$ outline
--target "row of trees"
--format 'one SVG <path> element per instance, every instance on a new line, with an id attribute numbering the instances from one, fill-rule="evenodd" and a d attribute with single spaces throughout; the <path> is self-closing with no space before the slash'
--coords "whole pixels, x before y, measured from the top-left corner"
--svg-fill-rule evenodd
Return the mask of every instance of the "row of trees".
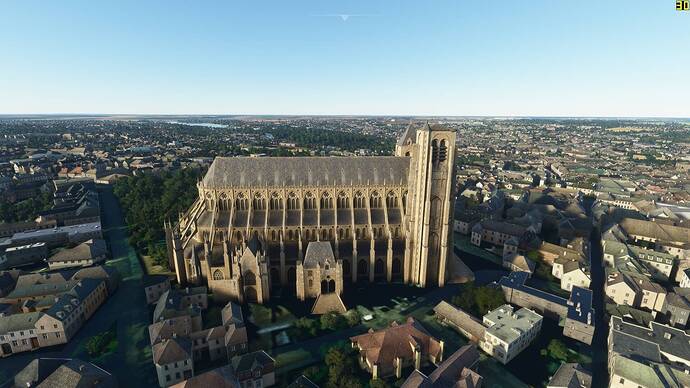
<path id="1" fill-rule="evenodd" d="M 197 197 L 196 183 L 200 178 L 202 173 L 201 169 L 183 169 L 170 172 L 163 172 L 159 174 L 147 174 L 123 178 L 117 181 L 114 186 L 114 193 L 120 201 L 130 232 L 130 243 L 136 248 L 139 253 L 153 256 L 155 264 L 167 265 L 166 253 L 164 243 L 165 236 L 163 226 L 165 220 L 176 220 L 179 214 L 187 210 Z"/>
<path id="2" fill-rule="evenodd" d="M 6 197 L 0 197 L 0 216 L 3 222 L 9 223 L 13 222 L 30 221 L 35 219 L 40 212 L 48 210 L 52 207 L 52 194 L 49 192 L 42 192 L 41 194 L 35 197 L 29 198 L 19 202 L 13 203 L 9 202 Z"/>
<path id="3" fill-rule="evenodd" d="M 302 340 L 315 337 L 326 332 L 340 330 L 358 325 L 361 318 L 357 310 L 353 309 L 344 314 L 340 314 L 335 312 L 331 312 L 321 315 L 319 319 L 314 319 L 307 317 L 303 317 L 294 322 L 290 330 L 290 335 L 298 340 Z"/>

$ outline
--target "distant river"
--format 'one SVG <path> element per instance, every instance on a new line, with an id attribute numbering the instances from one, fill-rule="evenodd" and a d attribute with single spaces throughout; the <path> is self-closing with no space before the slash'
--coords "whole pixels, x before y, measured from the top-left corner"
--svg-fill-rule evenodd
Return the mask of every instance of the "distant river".
<path id="1" fill-rule="evenodd" d="M 212 123 L 191 123 L 175 121 L 167 121 L 167 123 L 174 124 L 179 124 L 191 126 L 197 126 L 213 128 L 225 128 L 229 127 L 227 125 Z"/>

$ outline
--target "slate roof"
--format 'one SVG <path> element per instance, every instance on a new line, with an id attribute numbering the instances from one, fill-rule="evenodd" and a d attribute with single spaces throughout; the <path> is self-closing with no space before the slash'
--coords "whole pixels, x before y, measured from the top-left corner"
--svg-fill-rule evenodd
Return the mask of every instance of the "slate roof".
<path id="1" fill-rule="evenodd" d="M 509 263 L 524 272 L 530 273 L 530 274 L 534 272 L 536 266 L 535 262 L 531 260 L 523 255 L 517 254 L 512 254 L 503 258 L 504 263 Z"/>
<path id="2" fill-rule="evenodd" d="M 459 328 L 471 334 L 474 338 L 469 339 L 477 341 L 483 338 L 486 328 L 479 320 L 461 309 L 454 306 L 445 301 L 441 301 L 433 310 L 438 315 L 450 321 Z M 522 273 L 526 275 L 523 271 Z"/>
<path id="3" fill-rule="evenodd" d="M 645 221 L 628 218 L 626 218 L 619 223 L 620 227 L 629 235 L 637 235 L 649 237 L 662 241 L 669 242 L 675 242 L 687 245 L 690 241 L 690 229 L 686 228 L 663 224 L 650 221 Z"/>
<path id="4" fill-rule="evenodd" d="M 275 363 L 275 360 L 264 351 L 260 350 L 254 352 L 233 357 L 231 361 L 233 368 L 237 374 L 254 370 L 259 367 L 265 373 L 272 371 Z"/>
<path id="5" fill-rule="evenodd" d="M 104 388 L 117 387 L 117 381 L 111 374 L 93 364 L 76 359 L 72 359 L 59 367 L 42 382 L 36 387 L 43 388 L 51 388 L 55 387 L 66 388 L 86 388 L 95 387 Z"/>
<path id="6" fill-rule="evenodd" d="M 29 286 L 16 288 L 6 296 L 6 299 L 14 299 L 38 297 L 48 295 L 58 295 L 67 292 L 73 288 L 78 281 L 69 281 L 64 283 L 50 284 L 37 284 Z"/>
<path id="7" fill-rule="evenodd" d="M 99 239 L 91 239 L 73 248 L 63 250 L 48 258 L 48 262 L 56 262 L 76 260 L 86 260 L 93 259 L 105 256 L 108 252 L 105 240 Z"/>
<path id="8" fill-rule="evenodd" d="M 13 314 L 8 316 L 4 316 L 0 317 L 0 334 L 5 334 L 9 332 L 24 330 L 35 329 L 35 322 L 44 314 L 41 312 L 28 312 L 30 313 L 17 314 Z"/>
<path id="9" fill-rule="evenodd" d="M 148 327 L 150 342 L 152 344 L 158 343 L 165 339 L 169 339 L 175 336 L 186 337 L 190 334 L 192 325 L 190 316 L 182 316 L 157 322 L 155 322 Z"/>
<path id="10" fill-rule="evenodd" d="M 234 324 L 239 326 L 243 326 L 244 322 L 242 310 L 240 305 L 232 302 L 228 302 L 221 311 L 222 321 L 224 325 Z"/>
<path id="11" fill-rule="evenodd" d="M 690 336 L 682 330 L 654 322 L 650 322 L 650 328 L 636 325 L 622 320 L 620 317 L 612 316 L 611 319 L 612 334 L 614 335 L 610 341 L 612 350 L 627 357 L 636 355 L 640 355 L 645 358 L 657 362 L 661 362 L 661 353 L 672 355 L 676 358 L 690 363 Z"/>
<path id="12" fill-rule="evenodd" d="M 567 318 L 586 324 L 592 325 L 594 321 L 595 312 L 592 306 L 592 299 L 593 295 L 591 290 L 589 289 L 576 286 L 573 286 L 571 292 L 570 298 L 568 302 L 568 309 Z"/>
<path id="13" fill-rule="evenodd" d="M 576 388 L 591 387 L 592 383 L 592 377 L 590 372 L 585 370 L 577 363 L 563 363 L 551 378 L 546 388 L 559 388 L 563 387 L 572 388 Z"/>
<path id="14" fill-rule="evenodd" d="M 519 290 L 546 301 L 563 306 L 567 304 L 567 300 L 559 296 L 525 285 L 526 281 L 528 278 L 528 273 L 520 271 L 513 271 L 508 276 L 504 276 L 500 279 L 498 284 L 503 287 Z"/>
<path id="15" fill-rule="evenodd" d="M 412 124 L 410 123 L 406 129 L 405 130 L 403 134 L 397 141 L 397 145 L 401 146 L 406 145 L 407 141 L 409 140 L 412 144 L 416 143 L 416 130 Z"/>
<path id="16" fill-rule="evenodd" d="M 153 345 L 152 348 L 154 363 L 158 365 L 164 365 L 185 360 L 188 360 L 192 358 L 192 343 L 188 339 L 182 338 L 173 338 L 171 339 L 167 339 Z"/>
<path id="17" fill-rule="evenodd" d="M 371 184 L 406 185 L 410 161 L 410 157 L 380 156 L 369 157 L 217 157 L 212 164 L 202 182 L 204 186 L 214 188 L 230 187 L 235 188 L 298 186 L 370 185 Z"/>
<path id="18" fill-rule="evenodd" d="M 676 369 L 667 364 L 663 364 L 656 362 L 647 363 L 624 357 L 618 356 L 614 356 L 611 369 L 613 374 L 620 376 L 626 380 L 626 383 L 631 383 L 646 387 L 653 387 L 690 386 L 690 377 L 682 371 Z"/>
<path id="19" fill-rule="evenodd" d="M 15 375 L 14 381 L 15 387 L 27 387 L 34 386 L 41 382 L 52 373 L 61 365 L 68 361 L 68 359 L 56 358 L 38 358 L 33 360 L 23 369 Z"/>
<path id="20" fill-rule="evenodd" d="M 308 244 L 305 255 L 303 264 L 305 268 L 315 268 L 318 266 L 324 267 L 326 264 L 335 265 L 335 260 L 333 250 L 330 242 L 324 241 L 313 241 Z"/>
<path id="21" fill-rule="evenodd" d="M 690 289 L 684 288 L 674 287 L 674 292 L 667 293 L 665 300 L 665 304 L 681 309 L 690 311 L 690 301 L 687 299 L 690 295 Z"/>
<path id="22" fill-rule="evenodd" d="M 466 368 L 471 368 L 479 361 L 480 355 L 473 343 L 462 347 L 455 352 L 441 363 L 429 376 L 430 381 L 434 383 L 433 387 L 451 387 L 455 385 L 461 376 L 461 372 Z"/>

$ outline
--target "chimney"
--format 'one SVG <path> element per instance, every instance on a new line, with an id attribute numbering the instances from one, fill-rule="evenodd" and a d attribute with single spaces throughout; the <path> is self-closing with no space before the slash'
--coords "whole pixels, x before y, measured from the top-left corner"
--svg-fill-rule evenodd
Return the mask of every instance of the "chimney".
<path id="1" fill-rule="evenodd" d="M 417 348 L 415 349 L 414 350 L 414 355 L 413 353 L 415 369 L 419 370 L 421 367 L 421 353 L 419 349 Z"/>
<path id="2" fill-rule="evenodd" d="M 437 363 L 439 363 L 443 361 L 444 357 L 443 358 L 444 350 L 444 341 L 442 340 L 439 341 L 440 346 L 439 359 L 438 357 Z"/>

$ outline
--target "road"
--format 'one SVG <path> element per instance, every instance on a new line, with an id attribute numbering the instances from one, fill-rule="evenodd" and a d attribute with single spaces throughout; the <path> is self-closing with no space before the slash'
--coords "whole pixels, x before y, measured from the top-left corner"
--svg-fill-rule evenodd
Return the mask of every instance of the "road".
<path id="1" fill-rule="evenodd" d="M 0 361 L 0 386 L 10 385 L 12 377 L 32 360 L 39 357 L 61 357 L 76 358 L 93 362 L 116 376 L 120 385 L 130 387 L 140 387 L 157 386 L 157 381 L 148 344 L 147 327 L 150 321 L 149 307 L 146 305 L 142 283 L 143 272 L 137 256 L 127 240 L 128 234 L 118 202 L 109 188 L 101 189 L 102 225 L 106 241 L 111 249 L 112 258 L 107 265 L 116 267 L 121 275 L 121 281 L 117 290 L 84 325 L 70 342 L 62 346 L 46 348 L 41 350 L 13 355 Z M 113 324 L 117 325 L 118 348 L 116 352 L 94 360 L 85 352 L 84 345 L 89 338 L 109 329 Z"/>
<path id="2" fill-rule="evenodd" d="M 601 386 L 606 386 L 608 383 L 607 358 L 608 354 L 607 346 L 608 324 L 605 313 L 605 297 L 604 293 L 605 273 L 602 261 L 601 235 L 598 226 L 592 232 L 590 237 L 591 251 L 591 282 L 590 287 L 593 293 L 593 306 L 595 310 L 595 332 L 591 346 L 593 363 L 592 367 L 593 379 L 592 386 L 596 387 Z"/>

